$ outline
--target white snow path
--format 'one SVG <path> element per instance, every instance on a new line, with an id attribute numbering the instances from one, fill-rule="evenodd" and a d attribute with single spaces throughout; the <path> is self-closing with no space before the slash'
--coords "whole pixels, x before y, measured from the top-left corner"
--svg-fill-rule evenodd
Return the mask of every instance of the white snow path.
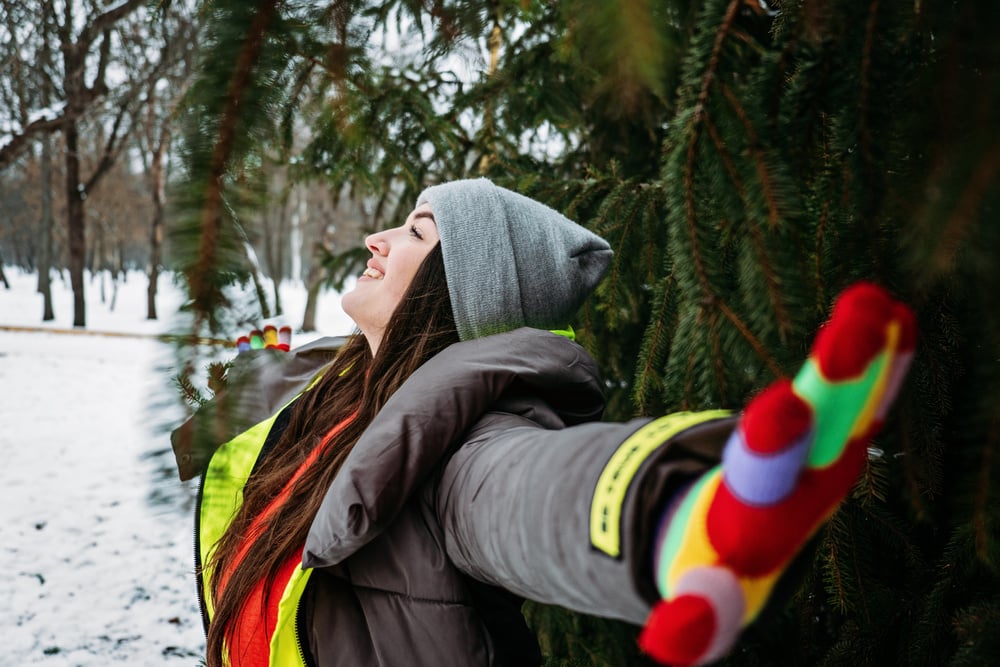
<path id="1" fill-rule="evenodd" d="M 170 354 L 167 345 L 150 340 L 0 332 L 0 387 L 3 391 L 0 451 L 4 464 L 0 470 L 0 572 L 0 630 L 5 646 L 0 663 L 14 665 L 100 665 L 115 661 L 139 665 L 196 664 L 202 655 L 203 641 L 193 583 L 191 500 L 194 490 L 176 480 L 167 434 L 157 429 L 179 412 L 154 365 L 157 355 Z M 151 408 L 158 396 L 165 405 L 157 411 Z"/>

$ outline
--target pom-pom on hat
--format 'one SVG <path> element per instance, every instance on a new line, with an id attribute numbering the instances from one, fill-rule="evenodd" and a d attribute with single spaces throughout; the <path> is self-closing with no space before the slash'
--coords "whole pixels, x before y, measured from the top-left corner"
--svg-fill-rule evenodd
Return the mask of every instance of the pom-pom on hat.
<path id="1" fill-rule="evenodd" d="M 548 329 L 563 327 L 595 287 L 608 267 L 613 253 L 606 241 L 545 205 L 481 178 L 455 181 L 426 188 L 418 198 L 417 205 L 429 203 L 436 222 L 456 325 L 460 338 L 466 340 L 527 326 Z"/>

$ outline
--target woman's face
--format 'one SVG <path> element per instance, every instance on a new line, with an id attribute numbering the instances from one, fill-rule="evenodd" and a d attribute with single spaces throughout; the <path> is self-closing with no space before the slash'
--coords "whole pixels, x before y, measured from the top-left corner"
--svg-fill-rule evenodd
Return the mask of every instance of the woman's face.
<path id="1" fill-rule="evenodd" d="M 403 225 L 367 236 L 366 244 L 372 255 L 354 289 L 342 296 L 342 308 L 355 322 L 368 341 L 373 353 L 376 353 L 389 319 L 402 298 L 422 262 L 439 241 L 438 231 L 429 204 L 424 203 L 411 212 Z"/>

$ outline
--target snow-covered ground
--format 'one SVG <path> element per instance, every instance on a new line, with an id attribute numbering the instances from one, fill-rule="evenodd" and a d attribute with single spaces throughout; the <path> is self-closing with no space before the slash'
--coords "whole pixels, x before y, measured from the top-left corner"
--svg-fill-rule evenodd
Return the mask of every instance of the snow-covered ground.
<path id="1" fill-rule="evenodd" d="M 0 286 L 0 557 L 0 665 L 91 666 L 118 662 L 133 665 L 197 665 L 202 658 L 203 638 L 193 584 L 192 507 L 195 486 L 178 481 L 165 427 L 176 425 L 183 413 L 170 387 L 172 348 L 150 336 L 167 330 L 182 298 L 166 278 L 160 284 L 159 321 L 145 321 L 145 276 L 133 273 L 119 286 L 114 310 L 110 310 L 111 284 L 105 283 L 106 303 L 101 303 L 99 278 L 88 280 L 87 332 L 72 329 L 72 294 L 60 279 L 52 282 L 56 321 L 41 324 L 42 298 L 35 291 L 36 276 L 7 268 L 11 289 Z M 318 323 L 324 335 L 347 334 L 352 325 L 340 311 L 338 295 L 327 293 L 320 301 Z M 285 283 L 282 293 L 289 324 L 299 324 L 305 295 L 301 285 Z M 19 327 L 40 327 L 44 331 L 19 331 Z M 308 339 L 296 334 L 293 345 Z M 98 332 L 135 334 L 109 336 Z"/>

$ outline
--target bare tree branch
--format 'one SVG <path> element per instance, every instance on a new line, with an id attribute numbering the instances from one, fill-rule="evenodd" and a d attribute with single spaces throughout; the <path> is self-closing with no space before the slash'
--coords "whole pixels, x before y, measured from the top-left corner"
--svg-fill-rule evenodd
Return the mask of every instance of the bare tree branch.
<path id="1" fill-rule="evenodd" d="M 30 141 L 41 133 L 59 131 L 68 123 L 77 120 L 95 100 L 107 94 L 108 89 L 105 83 L 105 72 L 111 57 L 111 39 L 110 30 L 115 23 L 145 4 L 145 0 L 129 0 L 97 16 L 85 26 L 76 39 L 72 40 L 72 3 L 64 3 L 63 22 L 53 21 L 63 55 L 64 71 L 63 92 L 66 105 L 56 117 L 43 117 L 24 125 L 19 131 L 11 133 L 11 139 L 0 148 L 0 172 L 10 166 L 30 145 Z M 99 47 L 99 60 L 93 84 L 88 86 L 84 80 L 84 70 L 87 52 L 99 34 L 103 37 Z M 26 112 L 21 114 L 21 123 L 26 122 Z M 50 82 L 50 90 L 56 90 L 57 86 Z M 44 75 L 50 78 L 50 73 L 41 68 Z M 53 17 L 54 13 L 49 11 L 42 14 Z M 51 10 L 52 6 L 48 3 L 47 8 Z"/>
<path id="2" fill-rule="evenodd" d="M 126 2 L 94 18 L 81 32 L 76 41 L 78 45 L 88 45 L 94 40 L 98 34 L 102 33 L 116 23 L 122 18 L 145 4 L 147 0 L 127 0 Z"/>
<path id="3" fill-rule="evenodd" d="M 118 142 L 122 122 L 129 109 L 129 102 L 124 102 L 120 107 L 113 123 L 112 129 L 98 163 L 91 175 L 84 185 L 83 192 L 87 193 L 91 192 L 98 182 L 110 169 L 115 163 L 121 151 L 121 147 L 125 145 L 125 141 Z M 126 137 L 130 130 L 126 130 L 121 138 Z"/>

